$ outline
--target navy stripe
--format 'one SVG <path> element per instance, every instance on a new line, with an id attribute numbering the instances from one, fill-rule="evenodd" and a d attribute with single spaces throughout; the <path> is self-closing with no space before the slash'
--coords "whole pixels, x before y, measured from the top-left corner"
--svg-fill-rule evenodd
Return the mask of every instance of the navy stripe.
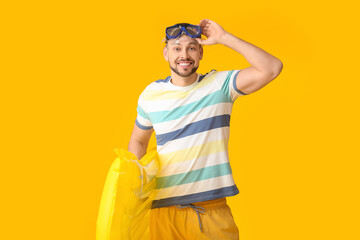
<path id="1" fill-rule="evenodd" d="M 150 127 L 146 126 L 140 124 L 136 118 L 135 124 L 136 122 L 136 124 L 140 129 L 147 130 L 154 128 L 151 126 Z"/>
<path id="2" fill-rule="evenodd" d="M 212 69 L 214 70 L 212 70 L 208 73 L 204 74 L 206 75 L 201 75 L 199 78 L 198 82 L 199 82 L 210 73 L 214 71 L 216 72 L 216 70 Z"/>
<path id="3" fill-rule="evenodd" d="M 184 196 L 167 198 L 158 200 L 153 200 L 151 209 L 170 206 L 175 205 L 185 204 L 211 200 L 220 198 L 225 197 L 233 196 L 239 193 L 239 191 L 236 185 L 233 185 L 233 186 L 207 191 L 199 193 L 186 195 Z"/>
<path id="4" fill-rule="evenodd" d="M 202 74 L 199 78 L 198 82 L 200 82 L 207 74 L 203 75 Z"/>
<path id="5" fill-rule="evenodd" d="M 246 95 L 248 94 L 243 93 L 243 92 L 237 89 L 236 84 L 236 78 L 238 74 L 241 70 L 239 70 L 235 75 L 233 79 L 233 87 L 236 91 L 237 92 L 240 94 Z"/>
<path id="6" fill-rule="evenodd" d="M 177 130 L 167 133 L 156 135 L 157 146 L 158 145 L 160 146 L 165 144 L 169 141 L 177 139 L 196 134 L 202 132 L 217 128 L 225 127 L 229 126 L 230 120 L 230 115 L 228 114 L 224 114 L 226 115 L 221 115 L 205 119 L 195 122 L 189 124 L 185 126 L 181 129 Z"/>
<path id="7" fill-rule="evenodd" d="M 165 78 L 167 79 L 161 79 L 154 82 L 158 83 L 165 82 L 165 83 L 169 81 L 170 77 L 169 75 L 168 77 Z"/>

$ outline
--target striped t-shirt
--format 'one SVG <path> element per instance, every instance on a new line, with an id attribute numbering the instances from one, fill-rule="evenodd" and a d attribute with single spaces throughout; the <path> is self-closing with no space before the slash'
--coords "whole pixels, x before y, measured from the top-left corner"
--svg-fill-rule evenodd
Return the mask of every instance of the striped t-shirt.
<path id="1" fill-rule="evenodd" d="M 136 123 L 138 127 L 145 130 L 154 128 L 160 162 L 160 170 L 156 178 L 156 196 L 152 204 L 152 208 L 156 208 L 209 200 L 236 195 L 239 191 L 234 181 L 228 155 L 229 125 L 233 103 L 238 97 L 246 94 L 236 88 L 235 79 L 240 70 L 220 71 L 213 70 L 205 75 L 198 74 L 198 78 L 193 84 L 183 87 L 172 84 L 170 75 L 165 79 L 158 80 L 149 84 L 141 94 L 138 102 Z"/>

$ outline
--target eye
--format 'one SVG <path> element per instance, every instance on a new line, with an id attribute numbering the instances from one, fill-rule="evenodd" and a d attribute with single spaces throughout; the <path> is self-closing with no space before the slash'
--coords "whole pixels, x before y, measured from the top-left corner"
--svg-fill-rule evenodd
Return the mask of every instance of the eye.
<path id="1" fill-rule="evenodd" d="M 180 51 L 180 48 L 175 48 L 175 51 Z"/>
<path id="2" fill-rule="evenodd" d="M 192 50 L 195 50 L 195 47 L 191 47 L 188 49 Z"/>

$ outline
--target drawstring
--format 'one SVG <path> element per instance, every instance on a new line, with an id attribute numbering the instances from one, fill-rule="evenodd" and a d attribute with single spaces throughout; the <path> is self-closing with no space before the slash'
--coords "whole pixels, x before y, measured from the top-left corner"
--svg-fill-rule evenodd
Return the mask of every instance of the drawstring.
<path id="1" fill-rule="evenodd" d="M 202 207 L 197 206 L 190 204 L 183 204 L 181 205 L 176 205 L 176 207 L 182 209 L 182 208 L 191 207 L 197 214 L 199 222 L 201 233 L 202 231 L 202 225 L 200 219 L 199 212 L 204 213 L 205 211 L 206 210 Z M 200 210 L 201 209 L 203 210 Z"/>

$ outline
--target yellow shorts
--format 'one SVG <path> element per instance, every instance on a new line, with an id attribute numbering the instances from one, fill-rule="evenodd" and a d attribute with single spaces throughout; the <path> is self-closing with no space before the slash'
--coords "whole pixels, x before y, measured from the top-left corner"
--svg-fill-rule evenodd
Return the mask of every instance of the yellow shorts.
<path id="1" fill-rule="evenodd" d="M 229 207 L 226 202 L 226 197 L 218 199 L 183 205 L 180 205 L 151 209 L 150 214 L 150 240 L 206 240 L 210 239 L 217 240 L 239 240 L 239 232 Z"/>

